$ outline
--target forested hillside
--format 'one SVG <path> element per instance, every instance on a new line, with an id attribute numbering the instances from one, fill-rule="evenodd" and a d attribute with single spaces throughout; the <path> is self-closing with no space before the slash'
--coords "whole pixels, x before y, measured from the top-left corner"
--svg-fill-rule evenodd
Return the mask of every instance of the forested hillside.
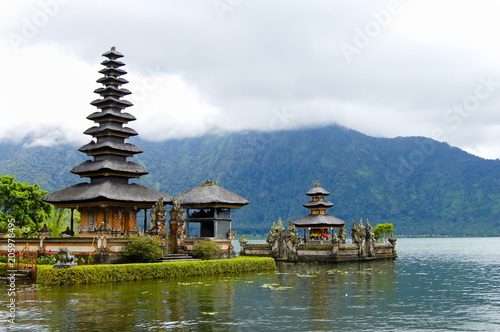
<path id="1" fill-rule="evenodd" d="M 500 235 L 500 161 L 485 160 L 443 143 L 420 137 L 397 138 L 391 139 L 370 137 L 355 131 L 336 126 L 269 133 L 254 132 L 234 133 L 160 142 L 131 140 L 145 151 L 132 159 L 148 168 L 150 174 L 142 178 L 139 182 L 174 196 L 208 179 L 217 180 L 220 185 L 237 193 L 248 199 L 250 203 L 235 214 L 233 227 L 241 234 L 265 234 L 275 219 L 297 219 L 309 212 L 301 205 L 310 199 L 304 194 L 318 180 L 331 194 L 328 199 L 336 205 L 329 212 L 346 221 L 349 229 L 352 221 L 368 217 L 372 225 L 389 222 L 394 224 L 396 233 L 402 235 L 428 235 L 483 236 Z M 15 174 L 16 180 L 39 184 L 44 190 L 53 191 L 83 181 L 68 171 L 88 158 L 77 150 L 77 146 L 66 146 L 23 148 L 21 144 L 0 144 L 0 174 Z"/>

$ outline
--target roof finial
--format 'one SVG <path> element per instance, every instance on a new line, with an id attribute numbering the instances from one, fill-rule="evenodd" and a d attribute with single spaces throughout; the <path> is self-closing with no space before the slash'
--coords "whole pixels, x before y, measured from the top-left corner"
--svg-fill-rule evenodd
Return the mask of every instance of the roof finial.
<path id="1" fill-rule="evenodd" d="M 212 181 L 208 179 L 207 180 L 206 182 L 202 182 L 201 185 L 202 186 L 212 186 L 217 184 L 217 182 L 216 181 Z"/>
<path id="2" fill-rule="evenodd" d="M 321 182 L 317 181 L 316 180 L 315 187 L 320 187 L 320 183 Z"/>
<path id="3" fill-rule="evenodd" d="M 116 47 L 114 46 L 112 46 L 111 49 L 111 51 L 116 51 Z"/>

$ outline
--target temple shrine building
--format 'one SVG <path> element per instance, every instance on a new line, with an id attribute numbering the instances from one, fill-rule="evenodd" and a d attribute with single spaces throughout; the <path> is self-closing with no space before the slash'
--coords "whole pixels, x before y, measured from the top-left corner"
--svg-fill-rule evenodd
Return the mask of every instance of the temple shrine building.
<path id="1" fill-rule="evenodd" d="M 121 77 L 127 73 L 121 68 L 125 64 L 117 59 L 124 56 L 113 48 L 102 55 L 107 58 L 101 64 L 106 67 L 99 71 L 104 76 L 96 81 L 104 86 L 93 91 L 101 97 L 90 103 L 99 110 L 87 116 L 97 124 L 83 133 L 92 136 L 93 140 L 78 150 L 92 158 L 73 168 L 71 172 L 78 175 L 82 178 L 89 178 L 90 182 L 83 182 L 49 194 L 42 198 L 45 202 L 53 204 L 55 208 L 70 208 L 72 213 L 71 229 L 73 233 L 73 212 L 76 208 L 81 214 L 81 223 L 76 229 L 80 236 L 93 236 L 97 230 L 116 236 L 123 236 L 137 234 L 141 228 L 137 219 L 137 214 L 142 208 L 144 212 L 144 228 L 146 228 L 146 210 L 151 208 L 161 196 L 164 204 L 171 204 L 173 197 L 136 183 L 130 183 L 130 179 L 138 179 L 149 172 L 137 163 L 126 160 L 142 152 L 141 148 L 124 140 L 138 134 L 135 130 L 124 125 L 137 119 L 132 115 L 123 111 L 134 104 L 121 98 L 132 93 L 121 86 L 129 82 Z"/>
<path id="2" fill-rule="evenodd" d="M 315 186 L 306 193 L 312 200 L 302 205 L 310 210 L 311 213 L 293 222 L 297 229 L 303 229 L 304 233 L 309 230 L 309 238 L 316 239 L 321 239 L 330 237 L 334 229 L 338 229 L 345 225 L 345 222 L 335 216 L 326 213 L 326 210 L 334 206 L 333 203 L 325 200 L 326 196 L 331 195 L 328 191 L 321 187 L 319 182 L 316 182 Z"/>
<path id="3" fill-rule="evenodd" d="M 191 250 L 192 244 L 199 239 L 208 239 L 214 241 L 223 251 L 227 251 L 233 256 L 232 239 L 236 233 L 231 230 L 231 209 L 239 209 L 248 204 L 248 200 L 235 193 L 220 186 L 214 181 L 207 180 L 199 186 L 193 188 L 177 196 L 177 198 L 182 208 L 186 210 L 185 224 L 185 246 L 187 250 Z"/>

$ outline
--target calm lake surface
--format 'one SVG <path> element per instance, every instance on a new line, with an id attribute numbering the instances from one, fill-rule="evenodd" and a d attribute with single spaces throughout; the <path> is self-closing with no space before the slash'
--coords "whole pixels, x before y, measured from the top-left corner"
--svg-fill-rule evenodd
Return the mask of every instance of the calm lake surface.
<path id="1" fill-rule="evenodd" d="M 300 331 L 372 331 L 500 331 L 500 238 L 447 238 L 443 239 L 399 239 L 397 245 L 399 260 L 361 263 L 333 264 L 279 264 L 276 272 L 256 273 L 170 280 L 160 280 L 62 287 L 36 286 L 18 283 L 15 325 L 6 322 L 7 289 L 2 290 L 0 329 L 11 331 L 155 331 L 166 330 L 189 331 L 258 331 L 277 330 Z"/>

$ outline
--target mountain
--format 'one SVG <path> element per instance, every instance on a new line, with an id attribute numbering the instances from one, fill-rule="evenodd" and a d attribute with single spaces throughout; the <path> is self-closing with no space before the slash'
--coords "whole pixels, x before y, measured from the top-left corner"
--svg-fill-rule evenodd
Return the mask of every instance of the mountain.
<path id="1" fill-rule="evenodd" d="M 429 235 L 452 236 L 500 236 L 500 161 L 482 159 L 446 144 L 422 137 L 374 138 L 352 130 L 337 126 L 326 127 L 274 132 L 241 132 L 157 142 L 130 140 L 145 151 L 132 159 L 149 169 L 150 174 L 141 178 L 138 182 L 174 196 L 210 179 L 248 199 L 251 203 L 235 213 L 233 227 L 241 234 L 265 234 L 277 218 L 295 220 L 310 212 L 301 205 L 310 199 L 304 194 L 319 180 L 322 187 L 332 192 L 328 199 L 336 205 L 328 212 L 346 221 L 349 230 L 352 221 L 369 218 L 371 225 L 389 222 L 394 224 L 396 234 L 415 236 Z M 69 145 L 24 148 L 23 143 L 15 144 L 2 143 L 0 147 L 0 173 L 15 175 L 17 181 L 37 183 L 45 190 L 54 191 L 84 180 L 70 173 L 70 169 L 88 158 L 77 151 L 78 147 Z"/>

